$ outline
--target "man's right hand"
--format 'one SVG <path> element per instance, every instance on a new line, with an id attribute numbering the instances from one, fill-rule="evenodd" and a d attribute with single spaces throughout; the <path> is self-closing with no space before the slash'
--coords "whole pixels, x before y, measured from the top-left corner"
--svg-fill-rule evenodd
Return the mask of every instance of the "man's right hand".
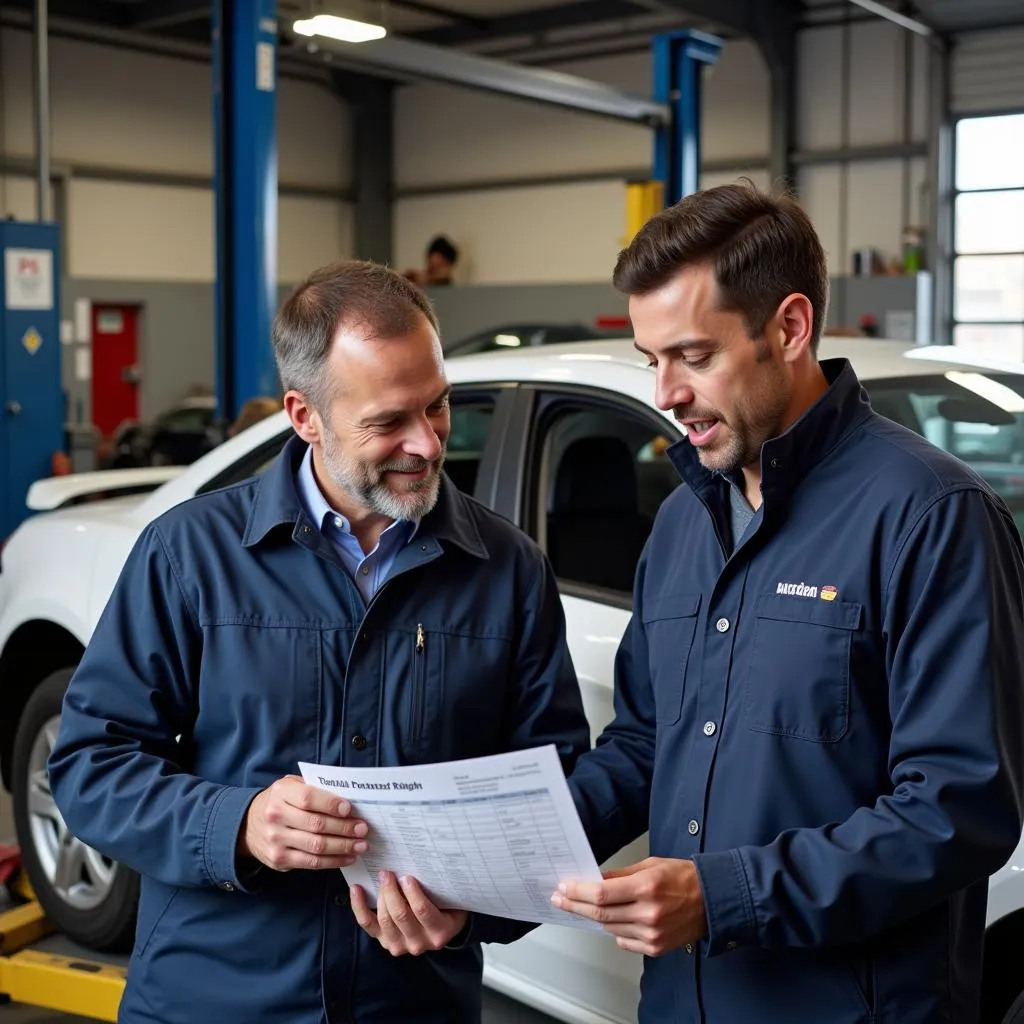
<path id="1" fill-rule="evenodd" d="M 238 841 L 239 856 L 254 858 L 273 870 L 320 870 L 349 866 L 368 848 L 363 838 L 369 833 L 366 823 L 350 816 L 352 807 L 348 801 L 308 785 L 299 776 L 288 776 L 279 780 L 256 796 L 250 805 Z"/>

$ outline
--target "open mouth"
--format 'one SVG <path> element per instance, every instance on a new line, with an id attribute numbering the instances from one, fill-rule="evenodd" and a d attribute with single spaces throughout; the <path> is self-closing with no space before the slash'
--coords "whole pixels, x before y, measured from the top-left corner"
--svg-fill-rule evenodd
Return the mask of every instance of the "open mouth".
<path id="1" fill-rule="evenodd" d="M 689 442 L 697 447 L 707 443 L 713 437 L 718 425 L 718 420 L 708 420 L 704 421 L 693 421 L 682 424 Z"/>

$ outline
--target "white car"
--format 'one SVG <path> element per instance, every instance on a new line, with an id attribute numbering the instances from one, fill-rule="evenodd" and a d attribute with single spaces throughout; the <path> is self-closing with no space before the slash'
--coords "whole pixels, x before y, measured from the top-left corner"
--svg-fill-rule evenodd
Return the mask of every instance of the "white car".
<path id="1" fill-rule="evenodd" d="M 502 351 L 449 360 L 453 422 L 446 468 L 453 481 L 520 525 L 546 549 L 560 581 L 569 639 L 594 739 L 612 716 L 612 660 L 630 614 L 633 567 L 659 504 L 679 482 L 663 450 L 681 436 L 675 420 L 653 407 L 654 375 L 628 341 L 588 341 L 521 351 Z M 45 764 L 55 733 L 62 694 L 132 545 L 146 522 L 192 496 L 260 473 L 292 432 L 283 412 L 257 424 L 185 468 L 149 471 L 145 481 L 129 472 L 55 479 L 37 484 L 29 498 L 37 513 L 19 528 L 3 549 L 0 581 L 0 766 L 13 798 L 18 836 L 31 882 L 56 926 L 87 946 L 109 950 L 132 941 L 137 878 L 69 837 L 49 792 Z M 1024 366 L 972 361 L 956 348 L 922 349 L 883 340 L 825 338 L 819 356 L 849 355 L 879 412 L 914 428 L 977 467 L 1007 501 L 1024 528 Z M 576 929 L 542 926 L 514 945 L 486 947 L 486 984 L 565 1022 L 604 1024 L 635 1021 L 642 958 L 619 950 L 608 936 Z M 986 957 L 986 1020 L 998 1021 L 1024 985 L 1024 847 L 991 879 Z M 645 837 L 613 858 L 615 863 L 629 863 L 647 855 Z M 119 487 L 151 486 L 166 481 L 147 494 L 116 495 Z M 600 560 L 592 557 L 595 541 L 610 539 Z"/>

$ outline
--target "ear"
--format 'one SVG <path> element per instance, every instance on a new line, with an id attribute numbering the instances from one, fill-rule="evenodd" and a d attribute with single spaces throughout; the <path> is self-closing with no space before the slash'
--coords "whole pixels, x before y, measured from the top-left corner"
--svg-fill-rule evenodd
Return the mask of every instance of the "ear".
<path id="1" fill-rule="evenodd" d="M 322 423 L 319 415 L 311 403 L 300 391 L 290 390 L 284 396 L 283 401 L 284 407 L 297 434 L 305 441 L 310 444 L 319 443 L 322 433 Z"/>
<path id="2" fill-rule="evenodd" d="M 814 316 L 813 306 L 808 298 L 800 293 L 793 293 L 785 298 L 778 308 L 774 319 L 780 336 L 783 359 L 788 362 L 795 362 L 811 350 Z"/>

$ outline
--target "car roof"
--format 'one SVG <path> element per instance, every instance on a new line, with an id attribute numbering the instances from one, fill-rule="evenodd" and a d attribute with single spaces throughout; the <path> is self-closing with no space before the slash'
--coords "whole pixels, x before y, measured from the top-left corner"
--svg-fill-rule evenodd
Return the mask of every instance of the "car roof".
<path id="1" fill-rule="evenodd" d="M 447 375 L 453 383 L 484 382 L 507 380 L 579 383 L 629 394 L 649 404 L 652 397 L 650 371 L 646 358 L 635 349 L 630 338 L 554 344 L 538 347 L 486 352 L 464 356 L 453 356 L 446 364 Z M 821 339 L 818 359 L 848 357 L 861 380 L 943 374 L 954 368 L 969 369 L 991 368 L 1024 374 L 1024 364 L 1003 363 L 996 365 L 953 346 L 936 346 L 922 349 L 906 341 L 826 335 Z"/>

